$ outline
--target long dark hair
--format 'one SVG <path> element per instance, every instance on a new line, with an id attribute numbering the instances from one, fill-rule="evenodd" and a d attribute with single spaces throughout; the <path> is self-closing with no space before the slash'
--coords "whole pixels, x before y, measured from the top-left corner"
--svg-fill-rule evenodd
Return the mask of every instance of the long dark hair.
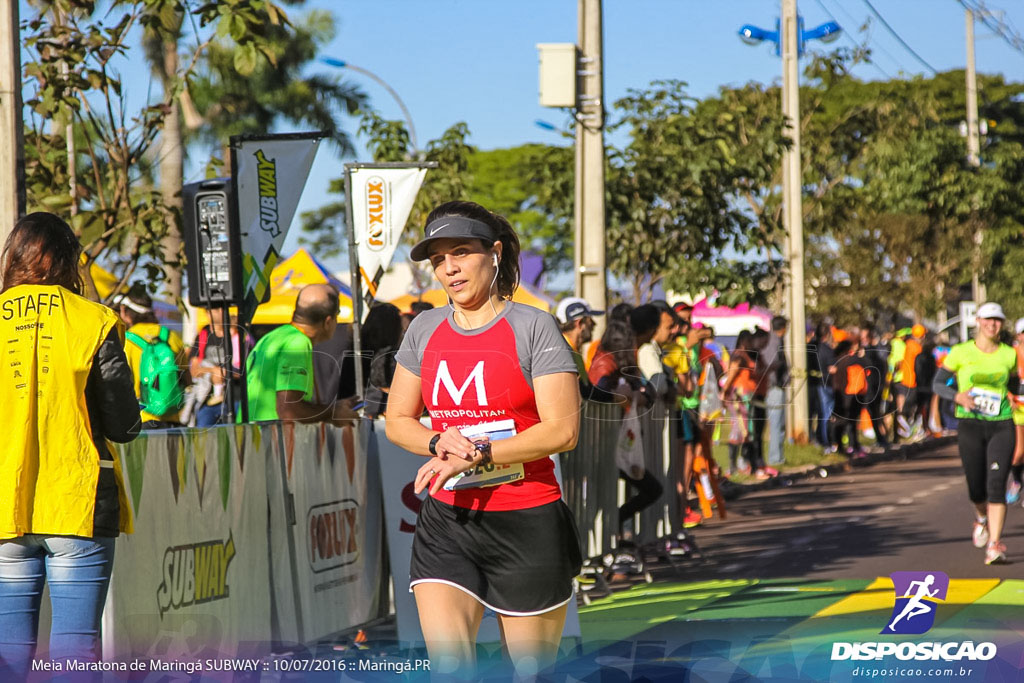
<path id="1" fill-rule="evenodd" d="M 79 269 L 79 263 L 82 247 L 69 225 L 56 215 L 44 212 L 34 212 L 18 220 L 4 247 L 2 259 L 1 292 L 22 284 L 58 285 L 80 295 L 84 288 Z"/>
<path id="2" fill-rule="evenodd" d="M 370 310 L 362 327 L 361 341 L 364 349 L 370 351 L 375 352 L 388 347 L 398 347 L 402 334 L 402 320 L 401 313 L 397 307 L 388 303 L 376 303 Z"/>
<path id="3" fill-rule="evenodd" d="M 637 355 L 636 338 L 630 324 L 612 319 L 608 324 L 606 329 L 600 340 L 599 353 L 611 355 L 621 375 L 634 389 L 639 387 L 641 374 L 637 365 Z"/>
<path id="4" fill-rule="evenodd" d="M 519 239 L 511 225 L 505 217 L 490 211 L 477 203 L 466 201 L 451 201 L 441 204 L 432 210 L 426 220 L 427 225 L 439 218 L 452 217 L 463 217 L 479 221 L 488 225 L 495 233 L 503 246 L 496 283 L 499 297 L 507 299 L 511 298 L 520 281 L 520 269 L 519 264 L 520 244 Z M 490 248 L 494 243 L 484 244 Z"/>

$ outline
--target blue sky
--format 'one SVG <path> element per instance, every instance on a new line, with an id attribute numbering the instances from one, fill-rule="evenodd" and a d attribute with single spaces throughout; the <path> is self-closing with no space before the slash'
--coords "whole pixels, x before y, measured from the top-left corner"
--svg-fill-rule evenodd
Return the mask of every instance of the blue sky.
<path id="1" fill-rule="evenodd" d="M 336 17 L 337 37 L 323 52 L 376 73 L 399 93 L 411 112 L 421 146 L 459 120 L 468 123 L 472 144 L 483 150 L 535 142 L 564 144 L 564 139 L 533 124 L 537 118 L 562 126 L 567 120 L 566 112 L 539 107 L 537 42 L 577 42 L 577 0 L 308 0 L 303 7 L 289 8 L 294 16 L 309 8 L 328 10 Z M 696 97 L 711 94 L 723 85 L 777 81 L 782 64 L 768 45 L 748 47 L 735 35 L 744 22 L 772 29 L 781 3 L 777 0 L 604 0 L 605 101 L 609 105 L 632 88 L 642 88 L 655 79 L 684 79 Z M 964 9 L 956 0 L 870 0 L 892 27 L 926 61 L 939 71 L 965 67 Z M 860 65 L 855 73 L 864 80 L 925 73 L 926 69 L 871 16 L 865 0 L 799 0 L 799 10 L 809 28 L 834 17 L 850 35 L 835 44 L 848 46 L 867 37 L 876 65 Z M 1003 74 L 1007 80 L 1024 81 L 1024 56 L 979 25 L 976 30 L 978 71 Z M 300 203 L 300 212 L 325 204 L 328 180 L 341 175 L 344 162 L 371 160 L 357 138 L 357 157 L 344 160 L 330 147 L 322 146 Z M 359 73 L 318 64 L 314 69 L 361 86 L 385 118 L 402 118 L 399 108 L 384 89 Z M 149 74 L 133 63 L 123 66 L 127 89 L 137 104 L 161 97 L 158 88 L 151 88 Z M 1024 31 L 1024 0 L 986 0 L 990 10 L 1007 10 L 1005 18 Z M 194 160 L 187 166 L 188 181 L 201 178 L 202 160 Z M 297 220 L 285 246 L 294 248 L 299 232 Z M 353 118 L 346 127 L 354 134 L 358 124 Z M 22 0 L 22 19 L 32 15 Z M 343 259 L 328 264 L 341 270 Z"/>
<path id="2" fill-rule="evenodd" d="M 390 84 L 409 108 L 421 145 L 458 121 L 466 121 L 475 147 L 489 149 L 535 142 L 562 144 L 562 138 L 533 124 L 539 118 L 560 126 L 568 119 L 563 111 L 539 107 L 537 42 L 577 42 L 576 0 L 374 0 L 316 0 L 308 5 L 330 10 L 336 18 L 338 35 L 324 53 L 370 70 Z M 709 95 L 724 85 L 738 85 L 750 81 L 770 82 L 779 78 L 781 63 L 769 46 L 747 47 L 735 34 L 744 22 L 772 28 L 781 4 L 776 0 L 604 0 L 605 99 L 608 103 L 657 79 L 684 79 L 695 96 Z M 965 66 L 964 10 L 956 0 L 873 0 L 874 7 L 919 55 L 939 72 Z M 863 65 L 855 73 L 866 80 L 927 72 L 872 16 L 866 32 L 860 31 L 871 15 L 863 0 L 800 0 L 799 10 L 809 28 L 834 17 L 858 43 L 867 37 L 877 66 Z M 978 71 L 1003 74 L 1008 80 L 1024 80 L 1024 56 L 979 25 L 976 29 Z M 320 152 L 299 208 L 312 208 L 322 203 L 327 179 L 339 175 L 344 160 L 325 147 Z M 387 118 L 401 118 L 401 111 L 384 89 L 357 73 L 334 69 L 340 76 L 363 87 L 374 106 Z M 1005 18 L 1024 28 L 1024 3 L 1019 0 L 990 0 L 989 7 L 1009 10 Z M 840 38 L 838 45 L 852 46 L 848 38 Z M 361 147 L 359 160 L 370 160 Z"/>

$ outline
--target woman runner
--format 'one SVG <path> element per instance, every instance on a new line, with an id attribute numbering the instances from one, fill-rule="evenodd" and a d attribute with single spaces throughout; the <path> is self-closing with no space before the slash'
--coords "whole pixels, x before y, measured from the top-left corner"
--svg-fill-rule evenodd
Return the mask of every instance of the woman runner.
<path id="1" fill-rule="evenodd" d="M 396 358 L 398 362 L 389 396 L 385 433 L 394 444 L 428 459 L 414 480 L 417 493 L 429 486 L 429 494 L 420 511 L 413 542 L 411 581 L 426 645 L 435 670 L 471 677 L 475 663 L 475 639 L 486 606 L 498 613 L 504 649 L 520 676 L 530 676 L 553 662 L 561 638 L 567 603 L 574 598 L 572 582 L 581 569 L 579 538 L 571 513 L 562 500 L 550 455 L 573 449 L 578 438 L 580 399 L 576 365 L 553 316 L 510 300 L 519 278 L 519 241 L 507 220 L 472 202 L 447 202 L 429 214 L 423 238 L 410 252 L 415 261 L 429 258 L 435 275 L 452 304 L 419 314 L 410 325 Z M 430 418 L 430 429 L 419 423 L 425 406 Z"/>
<path id="2" fill-rule="evenodd" d="M 1015 447 L 1015 432 L 1009 395 L 1017 393 L 1020 382 L 1017 373 L 1016 353 L 1013 348 L 998 341 L 1005 318 L 1001 305 L 994 303 L 985 303 L 977 309 L 977 330 L 975 339 L 955 345 L 946 357 L 933 382 L 933 392 L 956 403 L 959 451 L 968 486 L 969 497 L 977 512 L 972 536 L 975 547 L 986 548 L 985 564 L 1005 563 L 1006 547 L 1000 540 L 1006 513 L 1006 484 Z M 956 389 L 948 382 L 955 375 Z"/>

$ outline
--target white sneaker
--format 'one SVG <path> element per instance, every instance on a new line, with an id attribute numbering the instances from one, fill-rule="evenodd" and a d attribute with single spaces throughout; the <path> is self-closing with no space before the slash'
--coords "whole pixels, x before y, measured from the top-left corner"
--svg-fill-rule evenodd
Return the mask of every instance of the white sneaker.
<path id="1" fill-rule="evenodd" d="M 976 548 L 984 548 L 988 544 L 989 538 L 989 532 L 987 528 L 987 520 L 985 521 L 976 521 L 974 524 L 972 536 L 973 543 Z"/>
<path id="2" fill-rule="evenodd" d="M 994 542 L 989 544 L 986 551 L 985 562 L 986 565 L 999 564 L 1006 562 L 1006 545 L 1000 542 Z"/>

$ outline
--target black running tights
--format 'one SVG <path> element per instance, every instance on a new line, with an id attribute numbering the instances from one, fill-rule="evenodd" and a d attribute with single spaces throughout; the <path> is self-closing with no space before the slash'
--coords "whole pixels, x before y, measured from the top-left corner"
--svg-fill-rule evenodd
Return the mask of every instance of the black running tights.
<path id="1" fill-rule="evenodd" d="M 1012 419 L 993 421 L 968 418 L 959 420 L 958 429 L 958 442 L 961 459 L 967 482 L 969 497 L 973 503 L 1006 503 L 1005 491 L 1015 446 L 1015 429 Z"/>
<path id="2" fill-rule="evenodd" d="M 650 471 L 646 471 L 641 479 L 635 479 L 628 476 L 621 468 L 618 475 L 627 483 L 627 496 L 629 492 L 629 488 L 636 489 L 636 494 L 629 498 L 619 509 L 619 520 L 620 534 L 626 521 L 632 519 L 633 515 L 651 505 L 661 496 L 663 488 L 661 484 Z"/>

